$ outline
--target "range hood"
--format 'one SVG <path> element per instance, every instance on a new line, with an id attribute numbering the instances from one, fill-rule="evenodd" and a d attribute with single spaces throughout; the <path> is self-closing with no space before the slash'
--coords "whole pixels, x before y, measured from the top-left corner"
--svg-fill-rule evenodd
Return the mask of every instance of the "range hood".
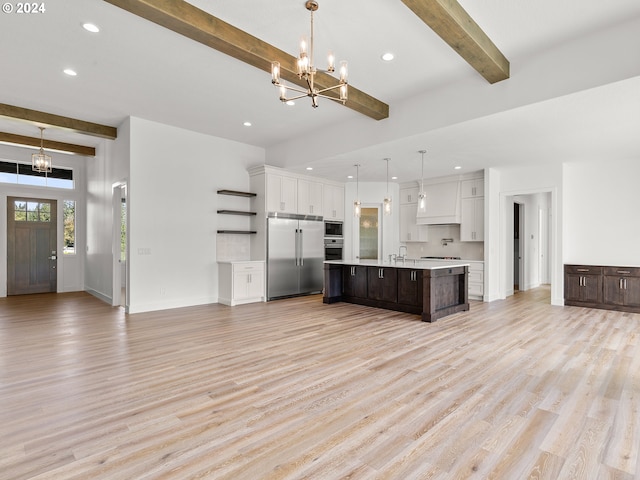
<path id="1" fill-rule="evenodd" d="M 426 185 L 425 184 L 424 189 L 426 196 L 426 205 L 425 212 L 418 211 L 416 221 L 417 225 L 436 225 L 461 224 L 461 194 L 460 190 L 461 184 L 459 180 Z"/>

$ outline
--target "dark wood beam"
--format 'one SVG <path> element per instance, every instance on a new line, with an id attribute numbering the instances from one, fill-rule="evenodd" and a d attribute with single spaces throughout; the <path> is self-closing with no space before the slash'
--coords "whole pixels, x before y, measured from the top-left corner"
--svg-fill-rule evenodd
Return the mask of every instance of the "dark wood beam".
<path id="1" fill-rule="evenodd" d="M 107 2 L 171 30 L 260 69 L 270 73 L 272 60 L 281 63 L 281 78 L 306 88 L 295 73 L 295 57 L 233 26 L 182 0 L 104 0 Z M 345 106 L 374 119 L 379 120 L 389 117 L 389 109 L 388 105 L 350 85 L 349 84 L 348 99 Z M 326 73 L 318 73 L 316 77 L 316 86 L 321 89 L 337 84 L 337 79 Z"/>
<path id="2" fill-rule="evenodd" d="M 56 150 L 79 155 L 95 157 L 95 148 L 91 147 L 44 139 L 43 144 L 45 150 Z M 36 147 L 40 147 L 41 143 L 41 139 L 39 138 L 13 134 L 4 132 L 0 132 L 0 142 Z"/>
<path id="3" fill-rule="evenodd" d="M 401 0 L 408 7 L 488 81 L 493 84 L 502 80 L 509 78 L 509 62 L 490 39 L 456 0 Z"/>
<path id="4" fill-rule="evenodd" d="M 49 128 L 58 128 L 73 132 L 102 138 L 113 139 L 117 138 L 117 128 L 53 114 L 10 105 L 4 104 L 0 104 L 0 117 L 6 117 L 25 121 Z"/>

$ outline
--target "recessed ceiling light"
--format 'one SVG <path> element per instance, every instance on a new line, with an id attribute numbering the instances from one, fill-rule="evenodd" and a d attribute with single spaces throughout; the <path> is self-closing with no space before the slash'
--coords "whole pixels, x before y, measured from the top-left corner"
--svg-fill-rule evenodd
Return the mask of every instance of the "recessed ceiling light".
<path id="1" fill-rule="evenodd" d="M 455 166 L 454 169 L 457 170 L 461 169 L 463 167 L 459 166 Z"/>
<path id="2" fill-rule="evenodd" d="M 296 103 L 292 100 L 289 100 L 285 102 L 286 104 L 286 105 L 290 106 L 294 106 L 295 104 Z"/>
<path id="3" fill-rule="evenodd" d="M 89 23 L 85 23 L 82 25 L 84 29 L 92 33 L 97 33 L 101 30 L 95 24 Z"/>
<path id="4" fill-rule="evenodd" d="M 313 169 L 313 167 L 306 167 L 307 172 L 308 171 L 312 171 Z"/>
<path id="5" fill-rule="evenodd" d="M 242 124 L 247 127 L 253 126 L 252 125 L 252 123 L 248 121 L 246 121 Z"/>
<path id="6" fill-rule="evenodd" d="M 353 175 L 348 175 L 347 178 L 349 179 L 353 179 L 354 178 Z"/>
<path id="7" fill-rule="evenodd" d="M 391 178 L 392 180 L 396 180 L 399 178 L 396 176 L 392 176 Z"/>
<path id="8" fill-rule="evenodd" d="M 387 61 L 392 61 L 394 58 L 394 54 L 390 52 L 386 52 L 388 53 L 385 53 L 381 56 L 382 60 Z"/>
<path id="9" fill-rule="evenodd" d="M 63 70 L 64 73 L 70 76 L 76 76 L 77 74 L 78 73 L 69 68 Z"/>

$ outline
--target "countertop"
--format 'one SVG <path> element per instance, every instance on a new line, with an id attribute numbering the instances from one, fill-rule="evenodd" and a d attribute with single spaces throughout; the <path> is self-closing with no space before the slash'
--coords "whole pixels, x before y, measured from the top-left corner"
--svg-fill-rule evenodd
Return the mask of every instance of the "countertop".
<path id="1" fill-rule="evenodd" d="M 340 261 L 336 260 L 332 261 L 325 261 L 324 264 L 345 265 L 358 265 L 384 267 L 416 269 L 430 270 L 451 268 L 470 265 L 469 261 L 459 260 L 438 260 L 416 259 L 407 259 L 403 261 L 402 260 L 387 262 L 372 260 L 368 260 Z"/>

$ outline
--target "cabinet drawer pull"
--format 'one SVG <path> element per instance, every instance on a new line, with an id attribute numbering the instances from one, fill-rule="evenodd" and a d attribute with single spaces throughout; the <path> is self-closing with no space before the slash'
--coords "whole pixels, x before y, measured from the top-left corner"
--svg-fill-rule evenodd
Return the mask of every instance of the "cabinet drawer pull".
<path id="1" fill-rule="evenodd" d="M 577 271 L 580 272 L 589 272 L 589 269 L 582 268 L 578 268 Z"/>
<path id="2" fill-rule="evenodd" d="M 632 272 L 630 271 L 622 270 L 618 270 L 617 273 L 622 274 L 629 274 Z"/>
<path id="3" fill-rule="evenodd" d="M 379 268 L 379 273 L 378 277 L 379 279 L 383 279 L 384 277 L 384 270 L 383 268 Z"/>

